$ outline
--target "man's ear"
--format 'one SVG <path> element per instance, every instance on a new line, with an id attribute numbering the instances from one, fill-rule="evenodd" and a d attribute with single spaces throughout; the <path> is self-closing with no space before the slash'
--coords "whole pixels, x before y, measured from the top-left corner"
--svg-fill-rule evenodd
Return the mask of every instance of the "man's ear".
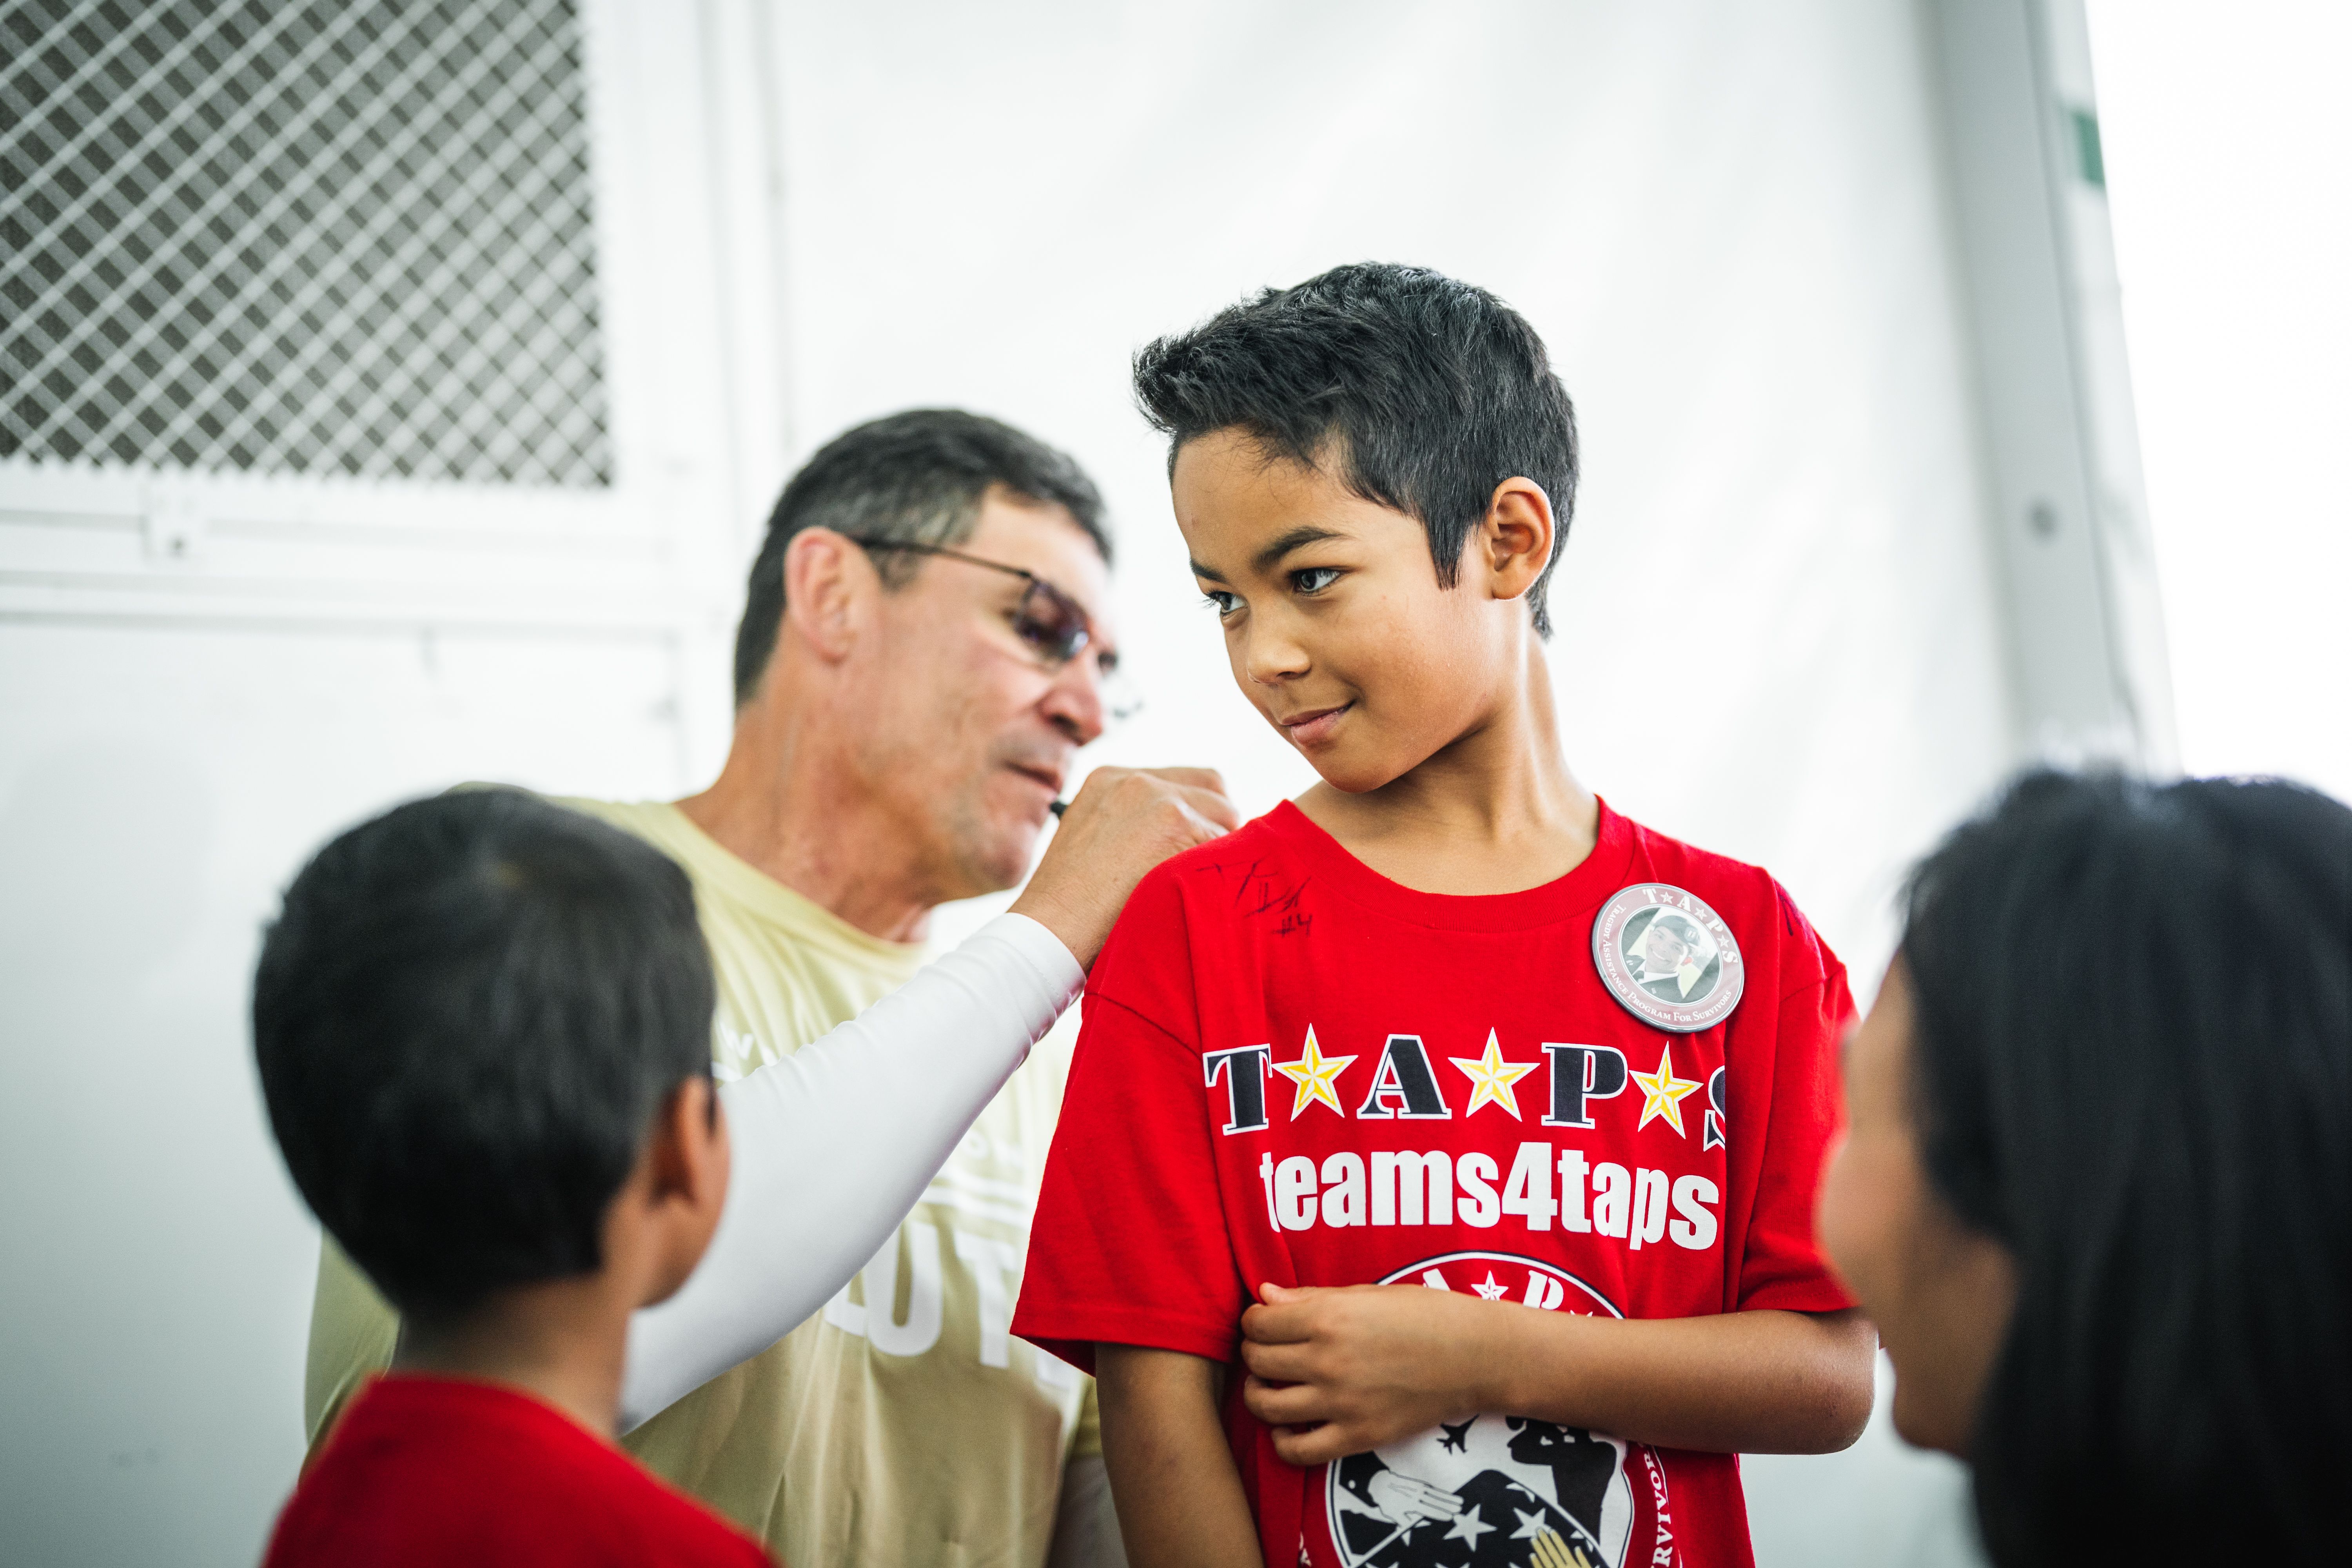
<path id="1" fill-rule="evenodd" d="M 1541 486 L 1525 477 L 1512 477 L 1497 484 L 1475 541 L 1488 568 L 1496 599 L 1519 599 L 1531 589 L 1549 562 L 1555 543 L 1555 524 L 1549 497 Z"/>
<path id="2" fill-rule="evenodd" d="M 828 529 L 808 528 L 794 536 L 788 545 L 783 563 L 785 598 L 784 625 L 821 658 L 835 664 L 846 658 L 853 647 L 866 605 L 879 589 L 879 579 L 865 552 L 852 541 Z"/>

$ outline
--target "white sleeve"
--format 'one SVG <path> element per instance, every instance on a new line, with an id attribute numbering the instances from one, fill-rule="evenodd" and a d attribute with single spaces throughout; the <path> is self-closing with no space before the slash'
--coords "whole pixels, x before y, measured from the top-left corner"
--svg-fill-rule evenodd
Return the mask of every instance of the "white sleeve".
<path id="1" fill-rule="evenodd" d="M 1079 992 L 1084 970 L 1051 931 L 1022 915 L 1000 915 L 898 990 L 813 1044 L 722 1089 L 733 1153 L 731 1182 L 711 1246 L 686 1286 L 668 1300 L 636 1312 L 630 1326 L 620 1427 L 629 1430 L 712 1377 L 762 1351 L 813 1314 L 864 1265 L 906 1216 L 978 1115 Z"/>

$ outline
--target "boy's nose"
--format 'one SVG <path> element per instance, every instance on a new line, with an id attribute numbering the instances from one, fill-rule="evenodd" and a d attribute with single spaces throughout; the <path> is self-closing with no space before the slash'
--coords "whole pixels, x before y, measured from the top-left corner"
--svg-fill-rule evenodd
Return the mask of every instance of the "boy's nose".
<path id="1" fill-rule="evenodd" d="M 1253 635 L 1247 641 L 1243 658 L 1244 672 L 1254 682 L 1271 685 L 1303 676 L 1312 666 L 1304 647 L 1294 639 L 1283 637 Z"/>

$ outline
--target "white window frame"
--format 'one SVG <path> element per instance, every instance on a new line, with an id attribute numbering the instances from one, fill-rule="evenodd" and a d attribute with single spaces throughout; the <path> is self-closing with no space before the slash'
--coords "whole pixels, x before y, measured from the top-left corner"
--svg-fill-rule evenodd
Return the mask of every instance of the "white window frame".
<path id="1" fill-rule="evenodd" d="M 779 182 L 773 130 L 773 31 L 759 0 L 579 0 L 613 483 L 598 489 L 231 472 L 16 457 L 0 459 L 0 620 L 469 630 L 657 639 L 679 659 L 681 717 L 694 740 L 725 733 L 722 671 L 750 552 L 788 452 Z"/>

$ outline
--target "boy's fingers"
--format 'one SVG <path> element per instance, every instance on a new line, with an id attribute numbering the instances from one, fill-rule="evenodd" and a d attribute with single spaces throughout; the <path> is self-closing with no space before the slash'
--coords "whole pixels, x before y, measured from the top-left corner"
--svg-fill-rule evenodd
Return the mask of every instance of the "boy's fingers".
<path id="1" fill-rule="evenodd" d="M 1331 1289 L 1328 1287 L 1286 1287 L 1270 1282 L 1263 1282 L 1259 1288 L 1259 1300 L 1269 1306 L 1274 1306 L 1308 1301 Z"/>
<path id="2" fill-rule="evenodd" d="M 1322 1392 L 1307 1385 L 1277 1386 L 1254 1375 L 1245 1380 L 1243 1392 L 1244 1404 L 1254 1416 L 1270 1426 L 1301 1426 L 1328 1419 L 1330 1412 Z"/>
<path id="3" fill-rule="evenodd" d="M 1242 1330 L 1244 1342 L 1263 1344 L 1303 1342 L 1312 1337 L 1311 1322 L 1305 1306 L 1292 1305 L 1276 1307 L 1256 1306 L 1246 1309 L 1243 1316 Z"/>
<path id="4" fill-rule="evenodd" d="M 1286 1383 L 1305 1383 L 1310 1381 L 1307 1352 L 1297 1344 L 1263 1344 L 1246 1342 L 1241 1347 L 1244 1362 L 1251 1373 L 1272 1382 Z"/>
<path id="5" fill-rule="evenodd" d="M 1265 1304 L 1247 1307 L 1242 1318 L 1244 1340 L 1264 1343 L 1297 1342 L 1312 1337 L 1315 1298 L 1325 1293 L 1325 1288 L 1286 1288 L 1265 1283 L 1259 1289 Z"/>
<path id="6" fill-rule="evenodd" d="M 1297 1432 L 1276 1426 L 1270 1434 L 1278 1457 L 1294 1467 L 1307 1468 L 1328 1463 L 1363 1449 L 1368 1446 L 1351 1436 L 1347 1429 L 1328 1425 Z"/>

